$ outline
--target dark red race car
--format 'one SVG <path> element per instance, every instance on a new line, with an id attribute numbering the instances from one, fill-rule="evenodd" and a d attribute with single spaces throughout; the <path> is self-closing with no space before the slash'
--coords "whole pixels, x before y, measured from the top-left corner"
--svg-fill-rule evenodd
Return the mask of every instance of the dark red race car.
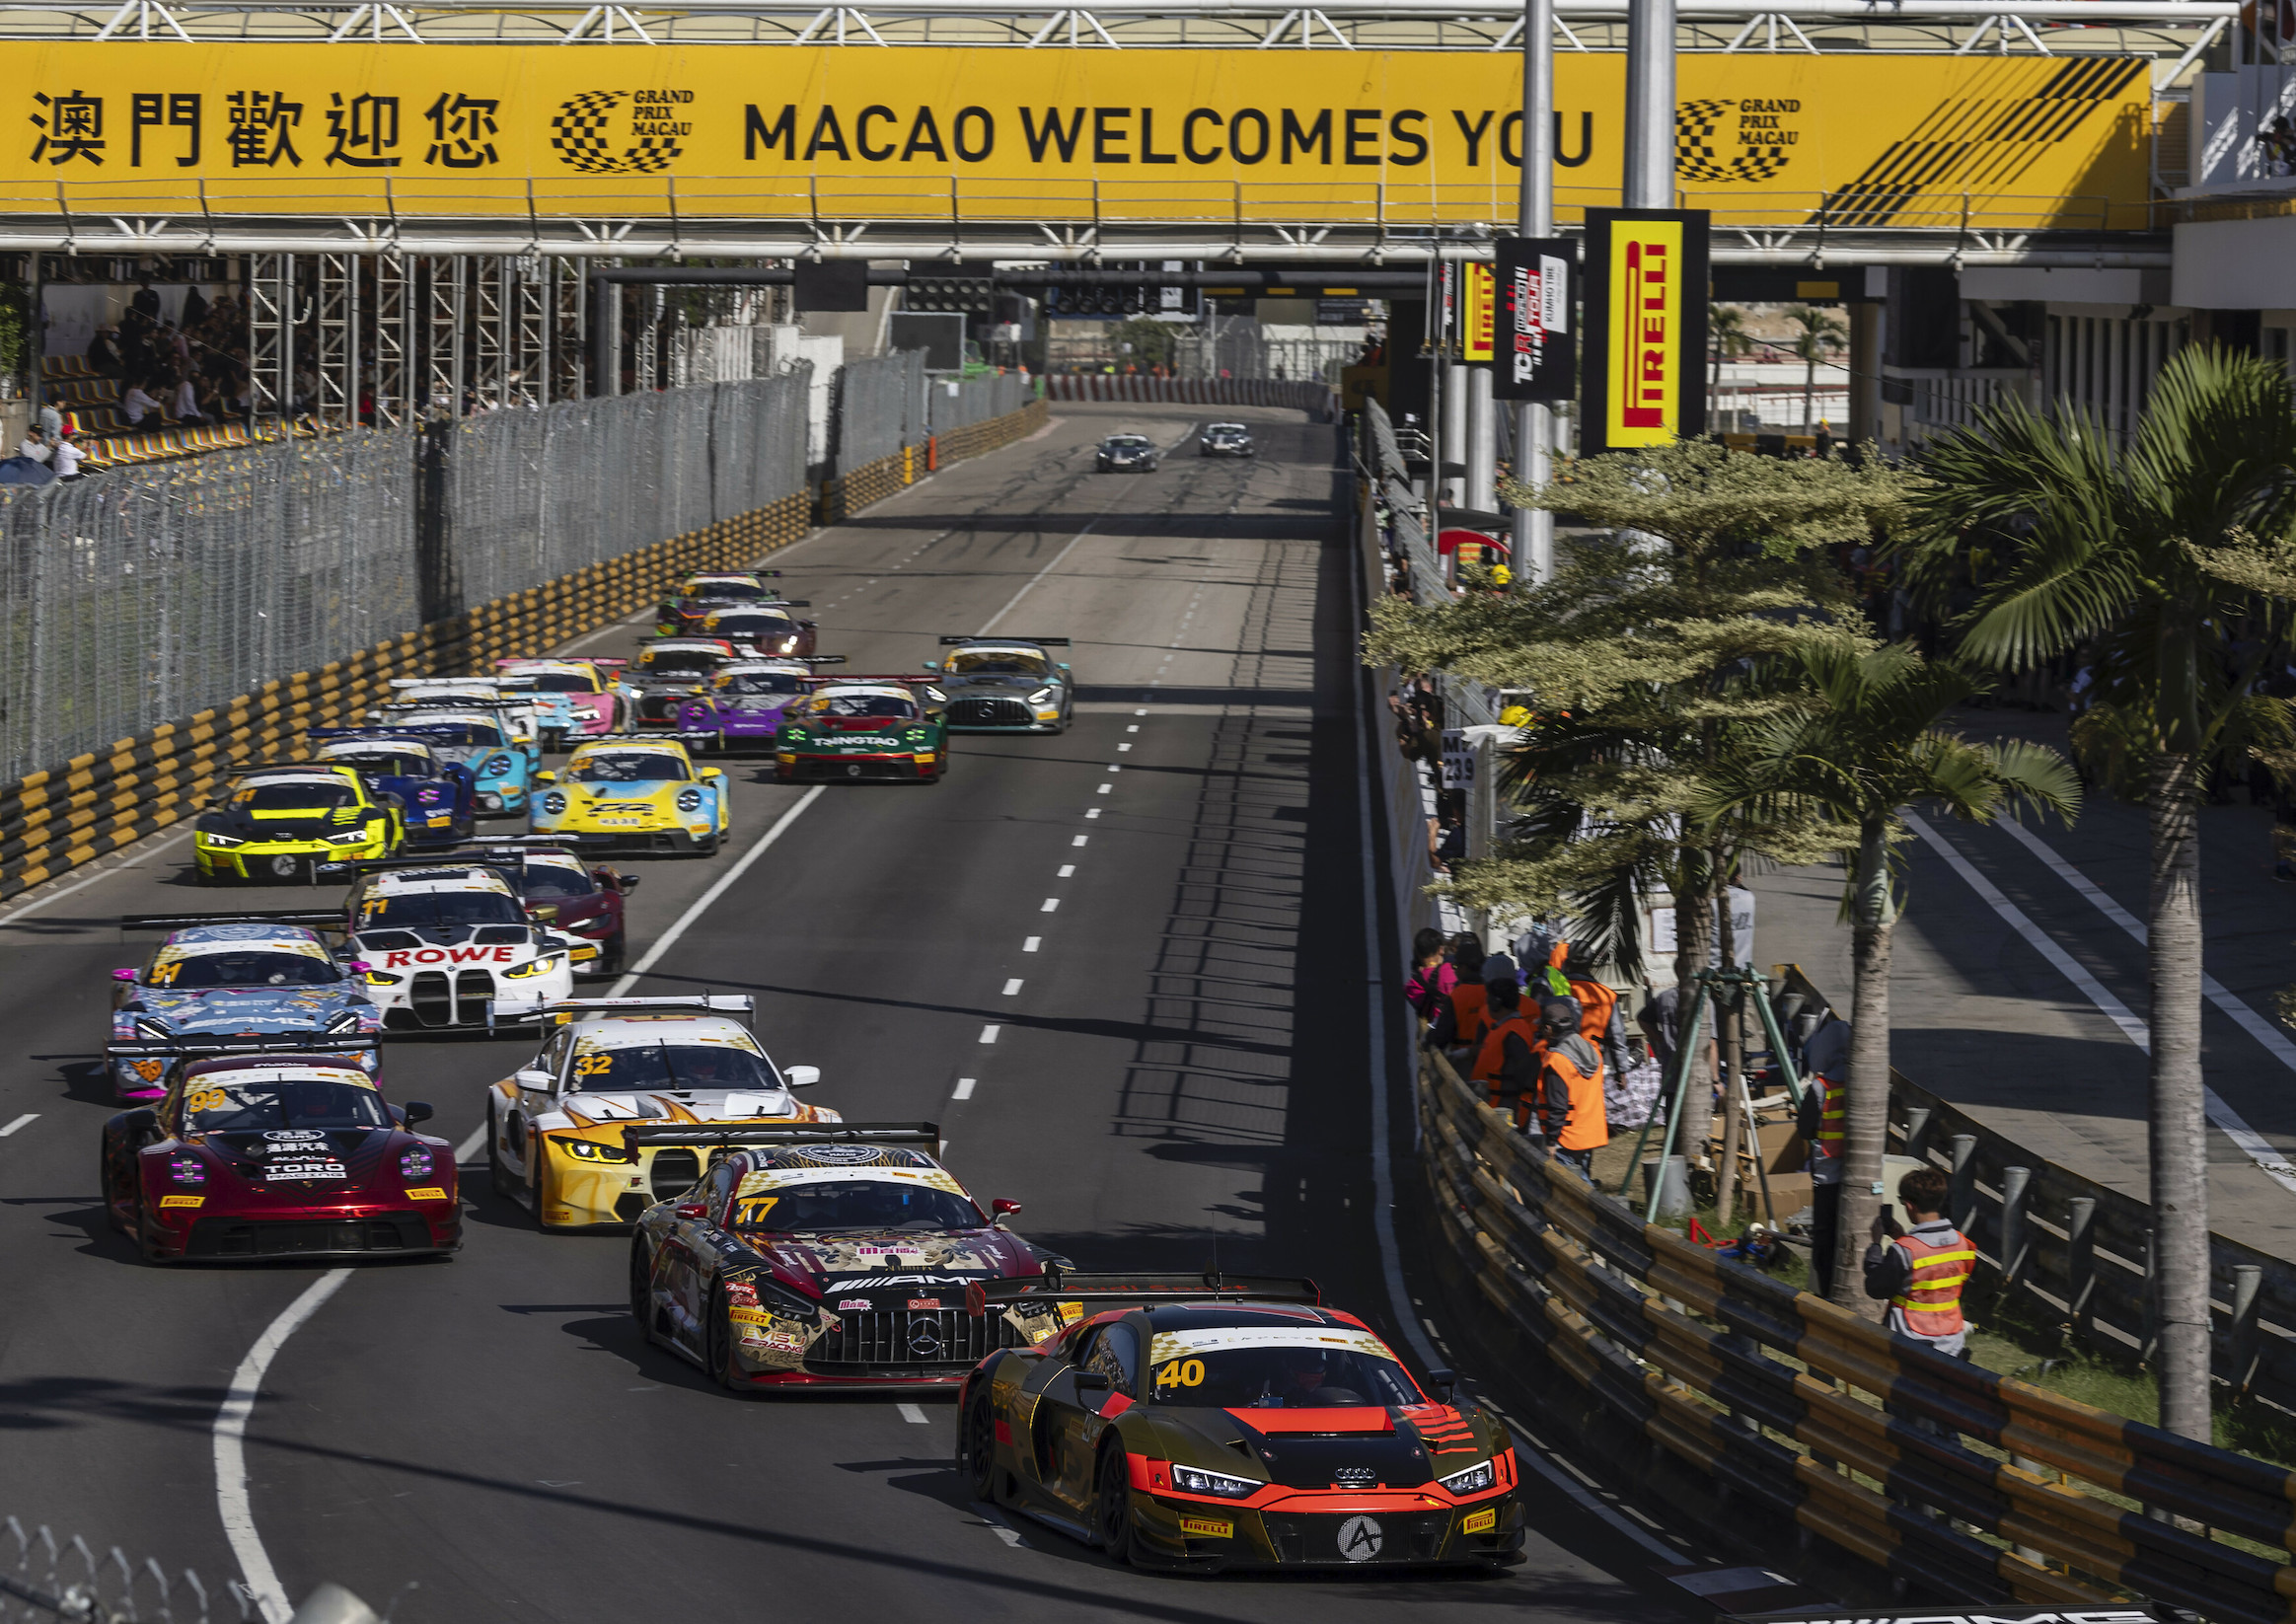
<path id="1" fill-rule="evenodd" d="M 177 1058 L 158 1105 L 112 1116 L 103 1130 L 102 1180 L 109 1219 L 154 1262 L 453 1253 L 461 1245 L 461 1215 L 454 1153 L 447 1142 L 412 1131 L 433 1113 L 426 1103 L 390 1107 L 351 1051 L 372 1047 L 373 1039 L 344 1042 L 327 1053 L 275 1039 L 231 1039 L 199 1048 L 152 1046 Z"/>

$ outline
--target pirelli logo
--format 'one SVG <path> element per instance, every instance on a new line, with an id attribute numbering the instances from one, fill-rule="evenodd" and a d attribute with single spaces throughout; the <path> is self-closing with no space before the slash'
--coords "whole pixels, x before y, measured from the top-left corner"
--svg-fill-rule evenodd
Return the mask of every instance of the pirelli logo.
<path id="1" fill-rule="evenodd" d="M 1588 450 L 1625 449 L 1666 443 L 1703 428 L 1702 355 L 1706 291 L 1705 215 L 1684 212 L 1590 211 L 1589 222 L 1589 335 L 1601 351 L 1589 364 L 1590 382 L 1598 379 L 1598 402 L 1590 402 Z"/>

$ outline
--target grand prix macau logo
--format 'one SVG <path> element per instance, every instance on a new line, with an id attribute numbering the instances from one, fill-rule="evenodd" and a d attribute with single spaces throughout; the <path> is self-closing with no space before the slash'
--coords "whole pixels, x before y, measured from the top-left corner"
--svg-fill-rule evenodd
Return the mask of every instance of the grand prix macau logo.
<path id="1" fill-rule="evenodd" d="M 1676 176 L 1683 181 L 1762 183 L 1778 174 L 1790 164 L 1789 149 L 1799 143 L 1801 100 L 1796 98 L 1699 99 L 1676 104 Z"/>
<path id="2" fill-rule="evenodd" d="M 643 90 L 634 92 L 597 91 L 582 93 L 562 103 L 551 121 L 551 145 L 561 163 L 586 173 L 663 173 L 683 152 L 682 139 L 692 136 L 691 109 L 695 94 L 689 90 Z"/>

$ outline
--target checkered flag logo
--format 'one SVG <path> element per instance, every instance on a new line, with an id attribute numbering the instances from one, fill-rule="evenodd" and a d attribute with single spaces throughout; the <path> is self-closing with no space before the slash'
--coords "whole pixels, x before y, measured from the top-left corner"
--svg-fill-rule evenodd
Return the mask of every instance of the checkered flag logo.
<path id="1" fill-rule="evenodd" d="M 598 91 L 583 93 L 562 103 L 551 122 L 551 144 L 561 162 L 584 173 L 662 173 L 683 152 L 675 137 L 646 135 L 618 150 L 613 128 L 616 110 L 625 102 L 628 93 Z"/>
<path id="2" fill-rule="evenodd" d="M 1761 183 L 1786 168 L 1790 158 L 1782 147 L 1741 145 L 1735 155 L 1726 159 L 1717 151 L 1716 132 L 1735 112 L 1736 103 L 1722 100 L 1693 100 L 1676 104 L 1676 177 L 1685 181 Z"/>

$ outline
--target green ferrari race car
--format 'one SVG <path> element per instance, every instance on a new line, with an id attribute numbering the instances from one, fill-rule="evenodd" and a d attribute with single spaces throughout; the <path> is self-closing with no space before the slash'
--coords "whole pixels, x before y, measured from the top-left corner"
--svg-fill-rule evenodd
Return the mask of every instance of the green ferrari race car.
<path id="1" fill-rule="evenodd" d="M 947 770 L 946 696 L 926 677 L 812 677 L 810 696 L 784 709 L 777 742 L 777 780 L 784 783 L 821 778 L 938 782 Z"/>

